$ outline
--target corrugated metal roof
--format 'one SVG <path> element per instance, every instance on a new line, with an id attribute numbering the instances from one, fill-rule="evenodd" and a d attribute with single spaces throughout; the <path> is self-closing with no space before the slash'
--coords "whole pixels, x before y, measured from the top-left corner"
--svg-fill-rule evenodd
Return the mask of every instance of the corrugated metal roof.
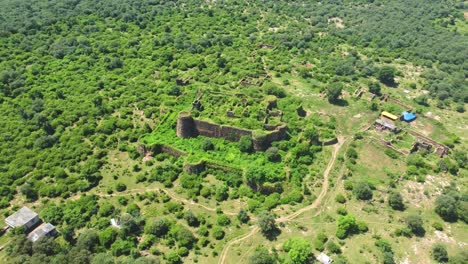
<path id="1" fill-rule="evenodd" d="M 51 224 L 49 223 L 45 223 L 47 224 L 42 224 L 42 225 L 38 227 L 29 234 L 27 238 L 33 242 L 34 242 L 43 237 L 54 231 L 55 231 L 55 227 Z"/>
<path id="2" fill-rule="evenodd" d="M 22 227 L 32 220 L 38 216 L 39 215 L 27 207 L 22 207 L 21 209 L 16 212 L 12 215 L 6 218 L 5 221 L 9 226 L 14 227 Z"/>
<path id="3" fill-rule="evenodd" d="M 397 116 L 386 111 L 383 111 L 382 114 L 382 116 L 384 116 L 393 120 L 397 120 L 398 118 Z"/>

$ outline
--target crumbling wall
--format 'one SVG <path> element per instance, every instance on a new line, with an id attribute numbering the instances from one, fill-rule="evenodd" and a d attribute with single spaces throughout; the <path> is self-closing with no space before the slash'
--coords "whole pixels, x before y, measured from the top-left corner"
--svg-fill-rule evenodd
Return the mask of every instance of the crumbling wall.
<path id="1" fill-rule="evenodd" d="M 242 173 L 242 170 L 238 168 L 233 167 L 222 164 L 217 163 L 208 161 L 199 161 L 201 162 L 191 164 L 189 163 L 184 164 L 184 171 L 191 174 L 199 174 L 209 168 L 221 170 L 225 172 L 233 172 Z"/>
<path id="2" fill-rule="evenodd" d="M 232 141 L 239 141 L 241 137 L 246 136 L 252 136 L 252 131 L 244 129 L 228 126 L 221 126 L 221 132 L 219 137 Z"/>
<path id="3" fill-rule="evenodd" d="M 206 121 L 198 120 L 195 119 L 194 122 L 195 126 L 194 129 L 196 130 L 196 134 L 205 136 L 210 137 L 220 137 L 221 134 L 220 129 L 221 131 L 220 125 L 212 123 Z"/>
<path id="4" fill-rule="evenodd" d="M 179 114 L 177 122 L 177 136 L 182 138 L 193 137 L 199 135 L 208 136 L 206 137 L 223 138 L 232 141 L 239 141 L 241 137 L 246 136 L 253 137 L 254 148 L 256 150 L 264 150 L 268 148 L 273 141 L 277 141 L 285 139 L 287 136 L 287 125 L 282 125 L 278 126 L 272 131 L 263 136 L 255 138 L 252 131 L 250 130 L 229 126 L 224 126 L 217 124 L 195 119 L 187 113 L 183 112 Z"/>
<path id="5" fill-rule="evenodd" d="M 151 145 L 147 145 L 140 143 L 138 143 L 137 148 L 138 153 L 142 156 L 146 156 L 150 152 L 152 156 L 159 153 L 165 153 L 175 157 L 178 158 L 186 155 L 186 153 L 182 151 L 172 147 L 168 145 L 156 144 Z"/>
<path id="6" fill-rule="evenodd" d="M 195 122 L 193 118 L 190 114 L 185 112 L 180 112 L 177 120 L 177 124 L 176 133 L 178 137 L 184 138 L 196 136 L 196 131 L 197 133 Z"/>

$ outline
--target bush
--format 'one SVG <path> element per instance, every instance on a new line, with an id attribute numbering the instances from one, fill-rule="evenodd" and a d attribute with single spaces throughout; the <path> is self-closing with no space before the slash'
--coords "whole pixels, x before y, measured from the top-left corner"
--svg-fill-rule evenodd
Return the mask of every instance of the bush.
<path id="1" fill-rule="evenodd" d="M 335 201 L 339 203 L 344 204 L 346 201 L 346 199 L 343 194 L 337 194 L 335 198 Z"/>
<path id="2" fill-rule="evenodd" d="M 215 239 L 219 240 L 223 239 L 225 234 L 222 227 L 217 226 L 212 229 L 212 234 Z"/>
<path id="3" fill-rule="evenodd" d="M 389 197 L 388 202 L 391 208 L 397 210 L 403 210 L 405 209 L 405 205 L 404 205 L 402 196 L 398 193 L 391 193 Z"/>
<path id="4" fill-rule="evenodd" d="M 357 199 L 362 200 L 368 200 L 372 199 L 372 191 L 370 185 L 366 182 L 358 182 L 355 187 L 354 185 L 353 191 Z"/>
<path id="5" fill-rule="evenodd" d="M 341 215 L 345 215 L 347 214 L 347 210 L 343 207 L 339 207 L 338 209 L 337 207 L 337 214 Z"/>
<path id="6" fill-rule="evenodd" d="M 120 183 L 120 182 L 116 184 L 116 191 L 121 192 L 125 191 L 127 188 L 127 187 L 124 183 Z"/>
<path id="7" fill-rule="evenodd" d="M 431 254 L 434 260 L 435 260 L 438 262 L 447 262 L 448 260 L 448 255 L 447 250 L 445 245 L 439 244 L 435 244 L 432 248 L 432 254 Z"/>
<path id="8" fill-rule="evenodd" d="M 327 249 L 330 253 L 335 254 L 339 254 L 341 253 L 341 249 L 340 246 L 332 241 L 329 241 L 326 246 Z"/>
<path id="9" fill-rule="evenodd" d="M 253 142 L 251 137 L 247 136 L 242 136 L 244 137 L 241 137 L 238 143 L 238 148 L 239 146 L 240 151 L 244 152 L 249 153 L 253 151 Z"/>
<path id="10" fill-rule="evenodd" d="M 229 217 L 225 216 L 227 215 L 222 214 L 217 217 L 217 224 L 221 226 L 226 226 L 230 225 L 231 221 L 230 221 Z"/>
<path id="11" fill-rule="evenodd" d="M 434 222 L 432 225 L 433 228 L 439 231 L 443 231 L 443 224 L 439 222 Z"/>
<path id="12" fill-rule="evenodd" d="M 205 139 L 202 143 L 202 149 L 205 151 L 214 150 L 214 145 L 210 139 Z"/>
<path id="13" fill-rule="evenodd" d="M 456 221 L 458 217 L 457 206 L 457 202 L 452 196 L 446 195 L 441 195 L 436 199 L 435 206 L 435 212 L 446 221 L 452 222 Z"/>
<path id="14" fill-rule="evenodd" d="M 419 236 L 423 236 L 425 232 L 423 225 L 423 221 L 421 217 L 419 215 L 412 214 L 408 216 L 407 216 L 405 220 L 408 228 L 415 234 Z"/>

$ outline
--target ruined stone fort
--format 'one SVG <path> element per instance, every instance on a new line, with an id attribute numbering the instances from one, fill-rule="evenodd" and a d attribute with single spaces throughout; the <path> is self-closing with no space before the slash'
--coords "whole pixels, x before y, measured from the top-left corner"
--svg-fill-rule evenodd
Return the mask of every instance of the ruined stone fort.
<path id="1" fill-rule="evenodd" d="M 261 135 L 257 135 L 254 131 L 231 126 L 217 124 L 206 121 L 193 118 L 188 112 L 180 112 L 177 121 L 177 136 L 181 138 L 195 137 L 199 135 L 216 138 L 223 138 L 230 141 L 239 141 L 241 137 L 246 136 L 252 137 L 253 141 L 253 146 L 256 151 L 260 151 L 265 150 L 270 147 L 272 142 L 286 139 L 287 135 L 287 126 L 284 124 L 279 125 L 269 128 L 270 131 L 265 131 Z"/>

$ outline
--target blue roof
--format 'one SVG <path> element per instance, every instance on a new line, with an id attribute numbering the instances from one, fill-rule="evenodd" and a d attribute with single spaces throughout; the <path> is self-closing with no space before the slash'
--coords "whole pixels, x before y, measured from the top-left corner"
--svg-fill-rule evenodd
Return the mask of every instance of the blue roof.
<path id="1" fill-rule="evenodd" d="M 403 112 L 402 114 L 404 122 L 405 121 L 411 121 L 415 119 L 416 119 L 416 115 L 414 113 L 408 112 Z"/>

